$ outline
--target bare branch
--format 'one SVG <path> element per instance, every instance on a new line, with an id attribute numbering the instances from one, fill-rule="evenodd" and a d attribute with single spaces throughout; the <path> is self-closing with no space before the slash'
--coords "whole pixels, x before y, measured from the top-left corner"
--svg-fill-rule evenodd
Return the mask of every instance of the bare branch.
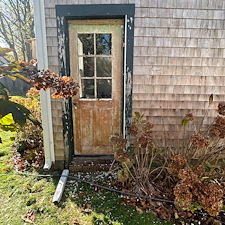
<path id="1" fill-rule="evenodd" d="M 31 50 L 27 44 L 26 40 L 34 37 L 34 26 L 32 0 L 1 0 L 0 17 L 0 35 L 3 40 L 12 47 L 12 44 L 18 55 L 20 60 L 26 60 L 26 61 L 31 59 Z"/>

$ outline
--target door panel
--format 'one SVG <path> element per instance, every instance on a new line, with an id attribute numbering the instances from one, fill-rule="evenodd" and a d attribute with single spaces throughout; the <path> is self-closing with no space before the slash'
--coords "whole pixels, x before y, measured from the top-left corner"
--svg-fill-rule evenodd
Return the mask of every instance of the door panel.
<path id="1" fill-rule="evenodd" d="M 113 153 L 109 139 L 110 135 L 117 133 L 121 134 L 122 126 L 122 40 L 122 33 L 123 31 L 122 20 L 113 20 L 114 24 L 110 24 L 110 19 L 107 25 L 105 21 L 100 20 L 98 25 L 96 21 L 74 21 L 69 23 L 70 51 L 70 62 L 71 76 L 80 82 L 80 95 L 73 98 L 73 122 L 75 138 L 75 154 L 90 155 L 104 155 Z"/>

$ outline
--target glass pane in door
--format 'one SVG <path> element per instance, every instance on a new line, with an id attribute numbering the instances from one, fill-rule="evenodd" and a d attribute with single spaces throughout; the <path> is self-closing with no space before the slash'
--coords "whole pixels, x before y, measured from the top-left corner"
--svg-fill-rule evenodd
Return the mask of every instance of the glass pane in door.
<path id="1" fill-rule="evenodd" d="M 111 79 L 98 79 L 97 82 L 97 97 L 100 98 L 111 98 L 112 84 L 112 83 Z"/>
<path id="2" fill-rule="evenodd" d="M 99 55 L 111 55 L 112 53 L 111 54 L 112 41 L 111 34 L 96 34 L 96 54 Z"/>
<path id="3" fill-rule="evenodd" d="M 93 55 L 94 53 L 94 34 L 78 34 L 78 55 Z"/>
<path id="4" fill-rule="evenodd" d="M 96 97 L 94 95 L 94 80 L 92 79 L 82 79 L 81 82 L 81 98 L 92 98 Z"/>
<path id="5" fill-rule="evenodd" d="M 96 60 L 96 67 L 97 77 L 111 77 L 112 69 L 112 61 L 111 57 L 97 57 Z"/>
<path id="6" fill-rule="evenodd" d="M 79 57 L 79 75 L 82 77 L 93 77 L 94 75 L 94 58 L 88 57 Z"/>

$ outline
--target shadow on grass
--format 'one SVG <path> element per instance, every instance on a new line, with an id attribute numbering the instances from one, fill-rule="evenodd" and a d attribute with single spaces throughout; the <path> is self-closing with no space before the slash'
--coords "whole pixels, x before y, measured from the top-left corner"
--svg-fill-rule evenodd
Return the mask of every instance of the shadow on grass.
<path id="1" fill-rule="evenodd" d="M 118 194 L 107 191 L 101 189 L 97 190 L 93 187 L 86 184 L 74 182 L 74 184 L 70 183 L 67 187 L 65 191 L 65 196 L 70 198 L 74 203 L 83 208 L 82 212 L 85 214 L 89 214 L 92 218 L 92 224 L 97 225 L 111 225 L 115 224 L 134 225 L 146 225 L 159 224 L 167 225 L 172 224 L 166 221 L 163 221 L 148 212 L 148 213 L 143 210 L 143 213 L 138 212 L 135 207 L 125 205 L 122 196 L 118 196 Z"/>
<path id="2" fill-rule="evenodd" d="M 60 170 L 54 170 L 52 169 L 47 171 L 45 170 L 40 170 L 37 172 L 41 175 L 50 175 L 54 176 L 48 179 L 52 179 L 52 181 L 55 187 L 57 187 L 58 183 L 60 178 L 61 172 Z"/>

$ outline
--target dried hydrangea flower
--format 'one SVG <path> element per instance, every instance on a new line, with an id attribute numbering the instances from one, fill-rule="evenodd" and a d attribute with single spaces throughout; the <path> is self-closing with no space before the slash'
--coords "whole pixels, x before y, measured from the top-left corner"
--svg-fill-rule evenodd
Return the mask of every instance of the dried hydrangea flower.
<path id="1" fill-rule="evenodd" d="M 198 134 L 193 134 L 191 138 L 191 142 L 193 146 L 200 149 L 201 148 L 205 148 L 209 146 L 209 137 L 207 136 L 202 136 L 201 134 L 197 133 Z"/>
<path id="2" fill-rule="evenodd" d="M 184 168 L 186 166 L 187 162 L 185 158 L 181 155 L 180 154 L 176 154 L 171 157 L 172 161 L 168 166 L 167 169 L 168 173 L 172 175 L 172 176 L 176 176 L 177 177 L 180 170 Z"/>
<path id="3" fill-rule="evenodd" d="M 138 139 L 138 142 L 142 148 L 146 148 L 148 144 L 150 144 L 152 141 L 152 137 L 151 132 L 147 132 L 143 133 Z"/>
<path id="4" fill-rule="evenodd" d="M 191 201 L 192 203 L 193 194 L 191 192 L 189 187 L 181 183 L 182 184 L 177 184 L 174 188 L 175 201 L 175 205 L 184 210 L 188 210 L 190 209 Z"/>
<path id="5" fill-rule="evenodd" d="M 125 162 L 130 156 L 130 154 L 129 153 L 124 151 L 125 150 L 120 149 L 116 151 L 115 150 L 114 156 L 115 160 L 119 161 L 120 162 Z"/>
<path id="6" fill-rule="evenodd" d="M 142 130 L 143 128 L 143 131 L 148 132 L 150 132 L 154 126 L 154 125 L 149 122 L 148 122 L 143 126 Z"/>
<path id="7" fill-rule="evenodd" d="M 138 127 L 135 125 L 131 125 L 130 129 L 129 130 L 130 134 L 136 136 L 138 133 Z"/>
<path id="8" fill-rule="evenodd" d="M 125 148 L 127 143 L 127 140 L 122 137 L 123 136 L 117 135 L 112 135 L 109 140 L 113 143 L 114 146 L 115 144 L 115 147 L 120 148 Z"/>
<path id="9" fill-rule="evenodd" d="M 192 113 L 189 113 L 185 115 L 185 119 L 186 117 L 189 121 L 193 121 L 194 119 L 194 117 Z"/>
<path id="10" fill-rule="evenodd" d="M 225 114 L 225 102 L 220 102 L 218 106 L 218 112 L 219 114 L 224 116 Z"/>
<path id="11" fill-rule="evenodd" d="M 225 136 L 225 118 L 220 116 L 217 116 L 215 120 L 214 124 L 210 131 L 211 131 L 211 134 L 221 138 L 224 138 Z"/>

